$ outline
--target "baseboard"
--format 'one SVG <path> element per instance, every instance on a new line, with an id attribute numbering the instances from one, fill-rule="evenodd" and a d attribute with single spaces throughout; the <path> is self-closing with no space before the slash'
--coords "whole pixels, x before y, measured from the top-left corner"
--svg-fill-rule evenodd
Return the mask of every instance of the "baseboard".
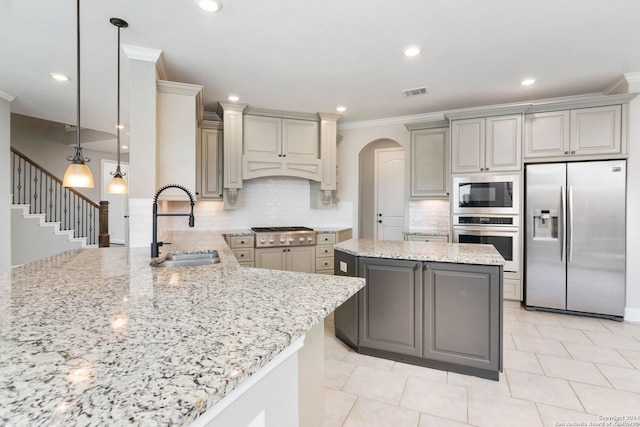
<path id="1" fill-rule="evenodd" d="M 626 307 L 625 309 L 624 320 L 630 322 L 635 322 L 640 323 L 640 308 L 636 308 Z"/>

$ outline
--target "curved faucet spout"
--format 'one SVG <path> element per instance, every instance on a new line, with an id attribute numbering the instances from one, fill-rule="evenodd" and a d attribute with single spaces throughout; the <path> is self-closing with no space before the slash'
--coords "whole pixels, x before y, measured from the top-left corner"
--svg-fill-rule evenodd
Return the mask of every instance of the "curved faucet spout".
<path id="1" fill-rule="evenodd" d="M 192 194 L 186 187 L 175 184 L 169 184 L 160 188 L 155 194 L 153 201 L 153 228 L 151 248 L 151 257 L 156 259 L 159 255 L 159 247 L 163 245 L 163 242 L 158 242 L 157 237 L 157 216 L 189 216 L 189 227 L 194 227 L 195 223 L 193 210 L 195 202 Z M 157 201 L 160 194 L 168 188 L 176 188 L 185 192 L 188 196 L 190 200 L 190 214 L 161 214 L 157 213 L 158 207 Z"/>

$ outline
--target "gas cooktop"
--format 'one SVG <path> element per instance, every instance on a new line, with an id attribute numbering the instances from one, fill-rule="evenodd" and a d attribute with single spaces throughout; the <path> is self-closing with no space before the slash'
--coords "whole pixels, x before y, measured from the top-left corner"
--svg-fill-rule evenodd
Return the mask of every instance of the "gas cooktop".
<path id="1" fill-rule="evenodd" d="M 287 226 L 285 227 L 252 227 L 251 229 L 256 235 L 255 244 L 256 248 L 273 247 L 292 246 L 315 245 L 316 241 L 317 232 L 310 228 L 298 226 Z"/>

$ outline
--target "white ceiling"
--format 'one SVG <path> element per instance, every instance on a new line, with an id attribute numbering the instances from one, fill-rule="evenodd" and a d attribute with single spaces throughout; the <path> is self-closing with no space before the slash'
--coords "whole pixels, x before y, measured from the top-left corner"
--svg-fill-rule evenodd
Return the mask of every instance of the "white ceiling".
<path id="1" fill-rule="evenodd" d="M 450 109 L 604 91 L 625 73 L 640 71 L 640 0 L 385 0 L 223 0 L 223 10 L 211 15 L 199 9 L 194 0 L 132 0 L 83 1 L 81 8 L 82 126 L 111 133 L 116 119 L 116 28 L 109 23 L 110 17 L 120 17 L 130 24 L 121 34 L 122 44 L 160 49 L 168 80 L 204 85 L 204 110 L 215 111 L 218 103 L 232 93 L 240 96 L 240 102 L 259 108 L 307 112 L 334 112 L 337 105 L 347 106 L 342 123 L 441 111 Z M 10 108 L 16 113 L 64 123 L 76 123 L 75 73 L 76 1 L 4 0 L 0 2 L 0 90 L 16 97 Z M 413 43 L 422 46 L 422 54 L 414 58 L 403 57 L 402 48 Z M 123 53 L 123 120 L 126 124 L 127 60 Z M 405 98 L 402 90 L 426 85 L 429 94 Z M 59 71 L 73 77 L 69 83 L 56 83 L 48 74 Z M 525 77 L 536 78 L 536 84 L 526 88 L 518 83 Z"/>

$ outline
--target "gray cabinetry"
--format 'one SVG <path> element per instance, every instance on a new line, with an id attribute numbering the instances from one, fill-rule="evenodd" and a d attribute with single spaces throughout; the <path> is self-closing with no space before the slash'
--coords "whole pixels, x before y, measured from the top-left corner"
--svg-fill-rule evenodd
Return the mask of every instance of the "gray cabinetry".
<path id="1" fill-rule="evenodd" d="M 421 278 L 421 262 L 415 261 L 392 260 L 372 258 L 360 258 L 358 269 L 361 277 L 365 278 L 367 282 L 365 289 L 360 294 L 359 328 L 360 346 L 380 350 L 415 356 L 421 356 L 422 332 L 421 297 L 422 293 Z"/>
<path id="2" fill-rule="evenodd" d="M 448 363 L 454 363 L 470 367 L 496 371 L 500 369 L 501 299 L 500 280 L 497 268 L 488 266 L 450 264 L 444 263 L 425 263 L 423 274 L 423 308 L 424 312 L 423 357 Z"/>
<path id="3" fill-rule="evenodd" d="M 335 250 L 335 275 L 365 277 L 367 286 L 335 311 L 335 335 L 358 352 L 419 365 L 469 374 L 497 380 L 502 367 L 502 267 L 498 266 L 359 257 Z"/>
<path id="4" fill-rule="evenodd" d="M 197 152 L 198 161 L 197 168 L 198 179 L 196 187 L 197 194 L 200 199 L 222 199 L 223 188 L 222 173 L 222 131 L 218 129 L 202 129 L 199 149 Z"/>

